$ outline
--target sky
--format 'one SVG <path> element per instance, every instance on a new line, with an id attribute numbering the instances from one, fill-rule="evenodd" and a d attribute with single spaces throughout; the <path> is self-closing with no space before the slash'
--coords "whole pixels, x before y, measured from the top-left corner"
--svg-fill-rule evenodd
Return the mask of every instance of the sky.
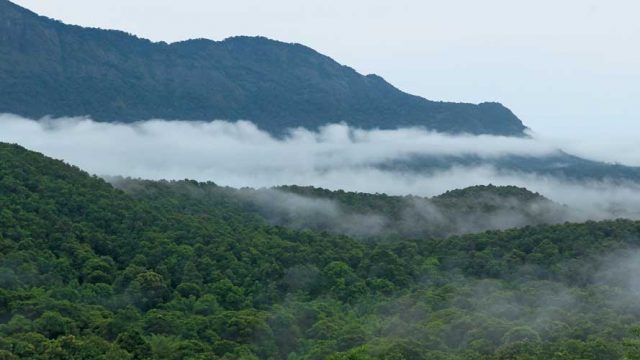
<path id="1" fill-rule="evenodd" d="M 640 116 L 636 110 L 640 94 L 640 23 L 640 2 L 633 0 L 565 0 L 515 1 L 511 0 L 389 1 L 351 0 L 298 1 L 294 0 L 237 0 L 231 1 L 175 0 L 13 0 L 18 4 L 44 15 L 77 25 L 123 30 L 156 41 L 171 42 L 193 38 L 220 40 L 235 35 L 260 35 L 279 40 L 305 44 L 364 74 L 377 73 L 402 90 L 434 100 L 465 102 L 499 101 L 509 107 L 534 131 L 558 141 L 575 142 L 578 138 L 592 137 L 602 140 L 602 146 L 618 146 L 621 152 L 640 152 L 635 136 L 640 129 Z"/>

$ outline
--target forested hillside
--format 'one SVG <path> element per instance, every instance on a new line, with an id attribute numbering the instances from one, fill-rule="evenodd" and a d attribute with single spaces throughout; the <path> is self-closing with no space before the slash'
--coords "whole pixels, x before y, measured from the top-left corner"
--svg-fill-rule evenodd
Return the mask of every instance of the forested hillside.
<path id="1" fill-rule="evenodd" d="M 235 37 L 220 41 L 199 39 L 170 44 L 156 43 L 121 32 L 71 26 L 37 15 L 6 0 L 0 0 L 0 111 L 36 118 L 44 117 L 89 116 L 99 121 L 127 122 L 157 118 L 208 121 L 216 119 L 233 120 L 250 120 L 263 129 L 275 134 L 282 134 L 287 128 L 300 127 L 315 129 L 328 123 L 346 122 L 355 127 L 393 129 L 402 127 L 421 126 L 438 131 L 454 133 L 493 134 L 522 136 L 525 126 L 510 110 L 498 103 L 467 104 L 430 101 L 401 91 L 376 75 L 363 75 L 303 45 L 285 43 L 259 37 Z"/>
<path id="2" fill-rule="evenodd" d="M 219 186 L 213 183 L 198 183 L 190 181 L 148 181 L 131 179 L 113 178 L 112 183 L 132 196 L 154 203 L 180 204 L 180 210 L 195 213 L 209 213 L 218 211 L 222 203 L 232 203 L 249 216 L 257 216 L 271 224 L 296 229 L 323 231 L 355 237 L 361 239 L 422 238 L 446 237 L 451 235 L 539 224 L 551 224 L 574 220 L 576 213 L 567 207 L 553 202 L 536 193 L 517 187 L 478 186 L 454 191 L 432 198 L 413 196 L 395 196 L 328 190 L 314 187 L 290 186 L 256 189 L 246 188 L 238 189 Z"/>
<path id="3" fill-rule="evenodd" d="M 197 201 L 164 185 L 147 186 L 137 181 L 138 194 L 128 187 L 126 193 L 78 169 L 14 145 L 0 144 L 0 358 L 63 359 L 556 359 L 631 359 L 640 357 L 639 253 L 640 223 L 626 220 L 535 226 L 434 239 L 396 239 L 360 240 L 342 235 L 272 225 L 236 197 L 220 197 L 219 203 Z M 488 189 L 476 188 L 440 196 L 438 201 L 449 201 Z M 538 197 L 519 188 L 501 189 L 518 197 Z M 188 183 L 196 192 L 213 184 Z M 315 193 L 317 189 L 296 189 Z"/>

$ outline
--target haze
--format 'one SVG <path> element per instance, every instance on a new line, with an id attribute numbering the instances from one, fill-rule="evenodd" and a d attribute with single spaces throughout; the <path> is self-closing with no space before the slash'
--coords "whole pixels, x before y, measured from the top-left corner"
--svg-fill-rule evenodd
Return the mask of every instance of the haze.
<path id="1" fill-rule="evenodd" d="M 241 0 L 230 2 L 213 2 L 201 0 L 172 1 L 168 0 L 142 1 L 18 0 L 14 2 L 40 13 L 73 24 L 122 30 L 154 40 L 173 41 L 202 37 L 218 40 L 235 35 L 261 35 L 280 40 L 305 44 L 363 73 L 377 73 L 401 89 L 430 99 L 473 102 L 500 101 L 513 110 L 531 128 L 542 135 L 560 141 L 572 142 L 589 137 L 598 139 L 601 147 L 611 147 L 621 153 L 640 153 L 635 136 L 639 129 L 636 105 L 640 95 L 640 48 L 634 44 L 640 43 L 639 3 L 631 0 L 596 1 L 584 0 L 517 2 L 503 0 L 477 1 L 416 1 L 374 2 L 359 0 L 346 2 L 333 0 L 318 2 Z"/>

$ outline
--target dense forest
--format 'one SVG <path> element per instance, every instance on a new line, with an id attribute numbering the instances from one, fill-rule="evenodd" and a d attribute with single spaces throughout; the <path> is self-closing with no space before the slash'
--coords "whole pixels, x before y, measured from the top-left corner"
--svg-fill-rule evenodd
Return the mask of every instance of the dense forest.
<path id="1" fill-rule="evenodd" d="M 124 179 L 110 183 L 63 163 L 14 145 L 0 144 L 0 359 L 425 359 L 640 359 L 640 252 L 640 223 L 626 220 L 523 226 L 519 228 L 444 236 L 400 237 L 382 232 L 373 238 L 348 236 L 336 230 L 273 223 L 254 201 L 240 194 L 255 194 L 258 190 L 233 191 L 200 182 L 152 182 Z M 381 211 L 392 220 L 407 199 L 286 186 L 272 191 L 335 202 L 348 211 Z M 423 200 L 472 212 L 494 206 L 478 194 L 494 194 L 491 198 L 552 203 L 521 188 L 474 187 Z"/>
<path id="2" fill-rule="evenodd" d="M 421 126 L 441 132 L 523 136 L 525 127 L 517 116 L 501 104 L 491 102 L 475 104 L 432 101 L 403 92 L 376 75 L 363 75 L 303 45 L 286 43 L 259 37 L 235 37 L 220 41 L 197 39 L 168 44 L 163 42 L 156 43 L 119 31 L 86 28 L 68 25 L 37 15 L 6 0 L 0 0 L 0 111 L 35 118 L 46 116 L 90 116 L 99 121 L 137 121 L 157 118 L 208 121 L 216 119 L 235 120 L 249 120 L 273 134 L 282 134 L 286 129 L 301 127 L 315 129 L 327 123 L 347 122 L 354 127 L 394 129 L 402 127 Z"/>

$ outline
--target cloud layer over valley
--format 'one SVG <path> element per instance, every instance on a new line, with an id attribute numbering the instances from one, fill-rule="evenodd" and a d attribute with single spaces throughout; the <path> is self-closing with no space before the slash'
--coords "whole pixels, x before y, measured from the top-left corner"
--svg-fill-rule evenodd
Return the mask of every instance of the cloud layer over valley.
<path id="1" fill-rule="evenodd" d="M 331 189 L 400 195 L 434 196 L 448 190 L 479 184 L 514 185 L 524 187 L 583 212 L 583 218 L 600 219 L 614 217 L 640 218 L 640 185 L 632 182 L 579 181 L 544 175 L 497 169 L 491 165 L 456 166 L 422 172 L 385 169 L 377 165 L 414 156 L 473 156 L 488 160 L 507 156 L 536 157 L 551 156 L 559 152 L 556 144 L 534 138 L 518 138 L 487 136 L 453 136 L 434 133 L 419 129 L 379 130 L 359 130 L 340 124 L 329 125 L 316 132 L 295 128 L 283 139 L 276 139 L 247 122 L 192 122 L 153 120 L 131 124 L 110 124 L 79 118 L 31 120 L 8 114 L 0 115 L 0 141 L 14 143 L 75 165 L 91 173 L 106 176 L 118 175 L 151 179 L 192 179 L 236 187 L 267 187 L 287 184 L 310 185 Z M 599 158 L 610 158 L 605 149 Z"/>

